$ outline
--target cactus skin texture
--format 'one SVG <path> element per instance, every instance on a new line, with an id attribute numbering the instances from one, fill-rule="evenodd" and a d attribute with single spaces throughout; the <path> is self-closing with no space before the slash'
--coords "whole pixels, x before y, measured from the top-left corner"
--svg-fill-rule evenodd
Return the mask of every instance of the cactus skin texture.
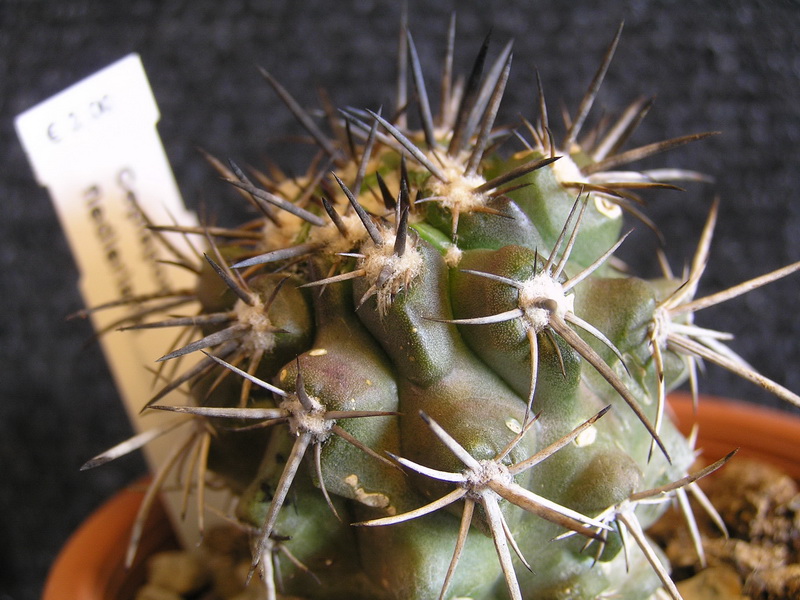
<path id="1" fill-rule="evenodd" d="M 438 598 L 515 599 L 648 598 L 657 591 L 679 599 L 664 558 L 642 533 L 674 498 L 688 510 L 687 494 L 701 494 L 693 482 L 714 468 L 688 475 L 695 451 L 664 413 L 664 394 L 689 379 L 694 384 L 697 360 L 719 363 L 797 404 L 797 396 L 757 374 L 725 346 L 719 333 L 693 326 L 693 312 L 798 269 L 796 264 L 706 299 L 692 299 L 705 262 L 717 209 L 715 202 L 687 279 L 644 280 L 627 274 L 612 254 L 623 241 L 623 211 L 648 220 L 636 209 L 643 189 L 675 187 L 672 181 L 703 179 L 693 171 L 620 171 L 627 163 L 709 135 L 691 135 L 631 150 L 620 149 L 649 106 L 637 100 L 610 127 L 581 131 L 620 35 L 621 27 L 602 59 L 597 75 L 561 141 L 555 142 L 541 91 L 536 119 L 501 128 L 494 121 L 511 65 L 510 45 L 491 60 L 485 44 L 460 88 L 445 69 L 440 115 L 433 117 L 411 35 L 401 36 L 414 98 L 397 97 L 398 114 L 351 110 L 330 114 L 334 137 L 328 137 L 268 72 L 261 72 L 320 145 L 321 157 L 299 181 L 255 175 L 210 159 L 220 173 L 260 211 L 260 219 L 234 230 L 207 229 L 207 257 L 198 268 L 197 311 L 184 318 L 162 318 L 153 307 L 150 322 L 133 327 L 172 326 L 191 329 L 192 342 L 162 357 L 165 362 L 203 351 L 197 367 L 179 367 L 177 377 L 151 400 L 150 408 L 183 413 L 196 432 L 179 451 L 209 467 L 200 478 L 222 480 L 239 498 L 234 518 L 253 531 L 253 571 L 268 598 L 426 600 Z M 180 385 L 190 387 L 195 402 L 185 406 L 164 405 L 161 398 Z M 452 59 L 452 23 L 445 64 Z M 407 125 L 419 113 L 419 127 Z"/>

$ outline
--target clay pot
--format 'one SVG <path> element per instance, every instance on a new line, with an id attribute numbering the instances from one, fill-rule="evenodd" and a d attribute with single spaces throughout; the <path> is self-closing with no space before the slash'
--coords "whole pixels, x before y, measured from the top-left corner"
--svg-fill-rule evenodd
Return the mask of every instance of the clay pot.
<path id="1" fill-rule="evenodd" d="M 124 567 L 125 556 L 136 515 L 146 490 L 145 480 L 119 492 L 92 514 L 69 539 L 52 566 L 44 588 L 42 600 L 131 600 L 144 580 L 147 557 L 158 551 L 178 548 L 178 543 L 167 515 L 160 502 L 154 503 L 147 520 L 137 557 L 129 570 Z"/>
<path id="2" fill-rule="evenodd" d="M 778 467 L 800 482 L 800 417 L 780 411 L 742 402 L 708 396 L 702 396 L 698 404 L 697 416 L 694 415 L 690 395 L 682 393 L 675 393 L 670 396 L 670 405 L 677 423 L 683 434 L 688 435 L 694 423 L 699 424 L 697 448 L 702 448 L 704 457 L 712 462 L 722 457 L 735 448 L 740 448 L 739 455 L 761 460 Z"/>
<path id="3" fill-rule="evenodd" d="M 158 550 L 178 547 L 167 516 L 158 502 L 152 512 L 143 536 L 138 559 L 130 570 L 124 569 L 123 564 L 131 527 L 144 494 L 144 484 L 120 492 L 93 514 L 68 541 L 53 566 L 47 580 L 42 600 L 130 600 L 144 579 L 146 557 Z M 735 448 L 740 448 L 740 455 L 759 459 L 778 466 L 800 482 L 800 417 L 750 404 L 706 396 L 702 397 L 695 417 L 690 396 L 676 392 L 670 398 L 670 407 L 681 432 L 687 435 L 696 421 L 699 426 L 698 446 L 710 461 L 720 458 Z"/>

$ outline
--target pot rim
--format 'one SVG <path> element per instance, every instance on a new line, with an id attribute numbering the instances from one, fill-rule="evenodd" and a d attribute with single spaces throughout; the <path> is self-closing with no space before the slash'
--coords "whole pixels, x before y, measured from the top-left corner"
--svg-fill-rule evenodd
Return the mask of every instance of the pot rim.
<path id="1" fill-rule="evenodd" d="M 154 501 L 146 522 L 140 546 L 133 563 L 128 570 L 123 567 L 132 529 L 147 488 L 148 478 L 143 478 L 116 493 L 89 516 L 69 538 L 59 553 L 48 574 L 43 591 L 42 600 L 117 600 L 133 598 L 145 574 L 147 559 L 154 551 L 179 547 L 172 525 L 161 502 Z"/>
<path id="2" fill-rule="evenodd" d="M 683 435 L 688 435 L 694 424 L 698 423 L 698 446 L 701 450 L 703 458 L 711 462 L 721 458 L 734 449 L 739 448 L 737 455 L 764 461 L 783 470 L 795 480 L 800 481 L 800 416 L 789 412 L 742 401 L 704 395 L 700 396 L 695 416 L 690 393 L 677 392 L 670 395 L 669 404 L 677 425 Z"/>

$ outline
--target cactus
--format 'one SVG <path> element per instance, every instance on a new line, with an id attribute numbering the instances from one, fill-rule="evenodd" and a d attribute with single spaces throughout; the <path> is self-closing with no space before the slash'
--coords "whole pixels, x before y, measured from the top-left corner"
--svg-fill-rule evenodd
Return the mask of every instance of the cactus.
<path id="1" fill-rule="evenodd" d="M 799 397 L 757 373 L 724 344 L 726 335 L 693 325 L 693 313 L 798 270 L 798 263 L 706 298 L 694 298 L 705 265 L 719 203 L 714 203 L 688 275 L 647 280 L 630 275 L 613 255 L 624 240 L 624 211 L 654 227 L 637 208 L 647 188 L 676 188 L 674 181 L 704 179 L 692 170 L 620 171 L 634 161 L 710 135 L 694 134 L 629 150 L 621 149 L 650 106 L 635 100 L 617 120 L 584 133 L 586 119 L 622 32 L 616 33 L 582 102 L 557 140 L 540 86 L 536 118 L 501 127 L 494 123 L 513 58 L 509 44 L 490 63 L 487 39 L 460 87 L 451 80 L 454 22 L 449 30 L 439 114 L 434 117 L 412 36 L 404 30 L 400 50 L 413 91 L 410 101 L 400 85 L 394 112 L 348 109 L 328 114 L 334 135 L 329 138 L 269 72 L 261 73 L 316 141 L 321 155 L 304 177 L 292 180 L 246 173 L 234 163 L 210 162 L 259 212 L 260 218 L 237 229 L 162 227 L 190 235 L 201 233 L 209 244 L 200 266 L 180 254 L 174 259 L 197 272 L 196 311 L 168 319 L 159 315 L 164 297 L 141 298 L 129 328 L 177 327 L 193 340 L 161 357 L 162 364 L 179 364 L 171 381 L 150 400 L 149 409 L 181 413 L 192 433 L 153 484 L 162 485 L 170 468 L 200 462 L 199 494 L 210 476 L 225 483 L 239 498 L 234 518 L 252 532 L 253 566 L 269 598 L 427 600 L 433 598 L 647 598 L 659 589 L 679 599 L 664 557 L 643 533 L 675 497 L 691 519 L 687 495 L 703 496 L 694 482 L 723 463 L 689 474 L 695 451 L 665 412 L 665 394 L 688 380 L 695 391 L 699 362 L 718 363 L 799 406 Z M 171 390 L 189 388 L 193 402 L 178 406 L 160 402 Z M 123 446 L 127 452 L 166 430 L 144 433 Z M 116 448 L 91 461 L 92 466 L 121 454 Z M 183 356 L 204 353 L 192 367 L 182 366 Z"/>

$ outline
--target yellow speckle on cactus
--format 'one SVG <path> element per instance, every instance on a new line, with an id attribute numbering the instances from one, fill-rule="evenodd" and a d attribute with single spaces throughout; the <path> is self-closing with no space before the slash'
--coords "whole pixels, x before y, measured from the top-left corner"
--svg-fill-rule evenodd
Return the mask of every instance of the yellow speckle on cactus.
<path id="1" fill-rule="evenodd" d="M 612 202 L 606 198 L 600 195 L 594 195 L 594 205 L 597 211 L 611 219 L 616 219 L 620 217 L 622 213 L 622 209 L 619 205 Z"/>
<path id="2" fill-rule="evenodd" d="M 597 437 L 597 431 L 595 427 L 589 427 L 583 431 L 576 437 L 574 442 L 576 446 L 581 447 L 586 447 L 592 445 L 596 441 Z"/>
<path id="3" fill-rule="evenodd" d="M 563 156 L 557 161 L 552 164 L 553 172 L 558 182 L 570 188 L 584 184 L 590 185 L 591 181 L 581 171 L 576 162 L 569 156 Z M 619 205 L 611 201 L 601 193 L 591 193 L 591 199 L 593 200 L 596 210 L 610 219 L 616 219 L 620 218 L 622 214 L 622 210 Z"/>
<path id="4" fill-rule="evenodd" d="M 588 179 L 583 175 L 580 169 L 573 159 L 569 155 L 565 155 L 551 165 L 552 169 L 557 181 L 562 184 L 569 183 L 589 183 Z"/>
<path id="5" fill-rule="evenodd" d="M 396 514 L 396 508 L 390 505 L 390 500 L 386 495 L 379 493 L 372 493 L 366 492 L 363 488 L 359 486 L 359 480 L 357 474 L 351 474 L 344 478 L 345 483 L 353 489 L 356 500 L 369 507 L 386 509 L 387 514 L 392 515 Z"/>

